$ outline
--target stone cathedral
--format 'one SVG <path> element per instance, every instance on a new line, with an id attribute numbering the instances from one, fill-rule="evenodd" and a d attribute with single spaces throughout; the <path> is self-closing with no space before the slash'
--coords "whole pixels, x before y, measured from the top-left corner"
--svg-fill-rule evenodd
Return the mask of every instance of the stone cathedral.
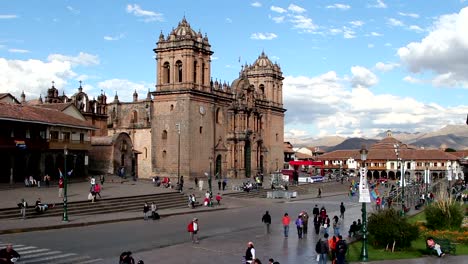
<path id="1" fill-rule="evenodd" d="M 176 177 L 181 175 L 185 178 L 203 177 L 208 173 L 214 176 L 233 178 L 251 177 L 260 172 L 266 175 L 283 167 L 283 158 L 284 114 L 282 88 L 283 77 L 279 65 L 271 61 L 263 52 L 252 65 L 245 64 L 240 70 L 239 77 L 230 84 L 219 82 L 211 76 L 211 56 L 213 52 L 207 36 L 193 30 L 184 17 L 175 28 L 166 36 L 161 32 L 154 51 L 156 56 L 156 90 L 148 92 L 145 99 L 139 100 L 135 92 L 133 102 L 125 103 L 119 101 L 117 96 L 108 106 L 109 118 L 108 122 L 109 136 L 124 133 L 128 134 L 129 147 L 133 150 L 132 170 L 141 178 L 146 178 L 154 175 Z M 114 157 L 114 170 L 121 165 L 119 159 Z"/>

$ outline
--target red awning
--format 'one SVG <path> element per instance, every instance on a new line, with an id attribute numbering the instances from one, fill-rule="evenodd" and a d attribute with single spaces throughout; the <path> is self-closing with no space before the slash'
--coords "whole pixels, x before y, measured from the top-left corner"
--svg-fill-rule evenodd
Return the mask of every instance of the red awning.
<path id="1" fill-rule="evenodd" d="M 322 161 L 316 161 L 304 160 L 305 161 L 300 160 L 296 161 L 292 160 L 294 161 L 289 161 L 289 164 L 292 165 L 296 165 L 313 166 L 323 166 L 324 164 L 324 162 Z"/>

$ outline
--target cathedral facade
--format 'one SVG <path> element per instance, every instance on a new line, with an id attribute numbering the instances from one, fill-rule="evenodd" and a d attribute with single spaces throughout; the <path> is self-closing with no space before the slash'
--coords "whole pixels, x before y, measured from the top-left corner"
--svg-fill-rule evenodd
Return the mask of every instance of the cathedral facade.
<path id="1" fill-rule="evenodd" d="M 239 77 L 230 84 L 213 81 L 211 74 L 211 56 L 213 52 L 207 36 L 193 30 L 184 17 L 177 27 L 166 36 L 161 32 L 155 49 L 156 59 L 156 90 L 152 92 L 151 123 L 151 140 L 146 142 L 150 144 L 152 172 L 156 175 L 167 176 L 201 177 L 211 175 L 219 177 L 238 178 L 250 177 L 258 173 L 267 174 L 282 168 L 283 158 L 284 112 L 282 90 L 283 77 L 279 65 L 273 63 L 263 52 L 253 64 L 242 66 Z"/>

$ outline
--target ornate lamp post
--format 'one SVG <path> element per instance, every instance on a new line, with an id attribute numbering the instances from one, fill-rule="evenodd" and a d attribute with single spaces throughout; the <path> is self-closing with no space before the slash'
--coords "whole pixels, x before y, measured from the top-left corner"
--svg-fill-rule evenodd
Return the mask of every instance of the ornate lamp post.
<path id="1" fill-rule="evenodd" d="M 361 166 L 361 170 L 360 193 L 360 201 L 362 204 L 362 218 L 363 222 L 362 227 L 363 238 L 362 245 L 361 254 L 360 256 L 362 261 L 367 262 L 368 258 L 367 239 L 367 219 L 366 202 L 370 202 L 369 191 L 367 187 L 367 171 L 365 162 L 367 158 L 368 150 L 363 145 L 360 152 L 362 164 Z"/>
<path id="2" fill-rule="evenodd" d="M 425 189 L 426 195 L 425 193 L 426 199 L 424 200 L 428 201 L 428 187 L 430 180 L 429 163 L 426 163 L 425 170 Z"/>
<path id="3" fill-rule="evenodd" d="M 453 167 L 454 166 L 450 165 L 449 164 L 447 174 L 447 178 L 449 186 L 449 189 L 448 194 L 450 200 L 451 197 L 451 183 L 453 172 Z"/>
<path id="4" fill-rule="evenodd" d="M 178 156 L 177 171 L 177 175 L 178 179 L 177 184 L 181 183 L 180 182 L 180 131 L 181 133 L 180 123 L 177 123 L 176 126 L 178 137 Z"/>
<path id="5" fill-rule="evenodd" d="M 68 150 L 66 145 L 64 148 L 64 187 L 63 206 L 63 215 L 62 220 L 63 222 L 67 222 L 70 220 L 68 220 L 67 201 L 67 188 L 68 182 L 67 184 L 68 179 L 67 174 L 67 162 Z"/>

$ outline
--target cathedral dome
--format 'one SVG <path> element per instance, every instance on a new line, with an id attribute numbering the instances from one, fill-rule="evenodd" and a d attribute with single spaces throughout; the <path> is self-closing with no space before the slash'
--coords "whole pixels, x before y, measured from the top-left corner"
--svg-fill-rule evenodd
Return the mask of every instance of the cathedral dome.
<path id="1" fill-rule="evenodd" d="M 191 28 L 189 23 L 186 21 L 185 16 L 180 23 L 179 21 L 178 27 L 173 30 L 171 34 L 175 35 L 176 37 L 180 38 L 189 37 L 187 38 L 197 37 L 197 33 Z"/>
<path id="2" fill-rule="evenodd" d="M 272 67 L 273 65 L 273 64 L 270 59 L 266 56 L 264 52 L 262 50 L 262 53 L 255 62 L 254 61 L 253 67 Z"/>
<path id="3" fill-rule="evenodd" d="M 240 77 L 232 82 L 231 87 L 232 89 L 237 90 L 242 90 L 242 89 L 250 86 L 250 83 L 248 79 L 243 76 Z"/>

